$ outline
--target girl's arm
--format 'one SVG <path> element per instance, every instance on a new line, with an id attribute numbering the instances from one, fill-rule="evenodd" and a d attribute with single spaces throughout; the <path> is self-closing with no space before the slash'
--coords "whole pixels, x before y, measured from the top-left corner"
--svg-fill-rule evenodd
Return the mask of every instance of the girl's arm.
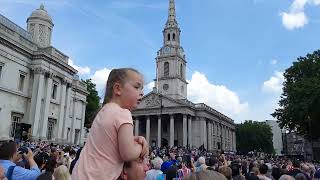
<path id="1" fill-rule="evenodd" d="M 142 151 L 142 145 L 135 141 L 134 139 L 133 132 L 133 128 L 132 124 L 130 124 L 126 123 L 126 124 L 121 125 L 118 132 L 118 143 L 120 154 L 121 157 L 123 161 L 130 161 L 138 159 Z"/>

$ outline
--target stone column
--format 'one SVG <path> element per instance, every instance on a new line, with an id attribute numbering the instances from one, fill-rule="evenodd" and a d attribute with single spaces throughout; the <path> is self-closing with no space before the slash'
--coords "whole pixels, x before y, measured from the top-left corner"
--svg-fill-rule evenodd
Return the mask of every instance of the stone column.
<path id="1" fill-rule="evenodd" d="M 44 109 L 42 123 L 41 134 L 40 136 L 42 140 L 46 140 L 47 138 L 47 131 L 48 121 L 49 109 L 51 98 L 52 89 L 53 79 L 53 74 L 49 74 L 48 78 L 47 79 L 47 85 L 45 98 L 44 105 Z M 55 136 L 53 134 L 52 138 Z M 49 139 L 52 140 L 54 140 L 53 139 Z M 50 72 L 45 72 L 48 73 Z"/>
<path id="2" fill-rule="evenodd" d="M 207 134 L 206 123 L 206 119 L 202 117 L 200 117 L 200 146 L 203 145 L 204 145 L 204 146 L 207 150 Z"/>
<path id="3" fill-rule="evenodd" d="M 187 115 L 185 114 L 183 114 L 183 146 L 186 147 L 187 145 Z"/>
<path id="4" fill-rule="evenodd" d="M 135 120 L 135 136 L 139 136 L 139 122 L 140 122 L 138 117 L 136 117 Z"/>
<path id="5" fill-rule="evenodd" d="M 191 115 L 188 119 L 188 143 L 190 149 L 192 146 L 192 118 Z"/>
<path id="6" fill-rule="evenodd" d="M 64 116 L 65 118 L 65 107 L 66 99 L 65 101 L 66 93 L 66 81 L 64 80 L 63 79 L 62 83 L 60 103 L 59 112 L 59 118 L 57 122 L 57 138 L 58 142 L 62 142 L 63 137 L 62 134 L 64 127 L 63 127 L 65 119 Z"/>
<path id="7" fill-rule="evenodd" d="M 208 120 L 207 125 L 207 144 L 208 148 L 206 149 L 211 150 L 211 124 Z"/>
<path id="8" fill-rule="evenodd" d="M 150 116 L 147 116 L 146 123 L 146 140 L 148 143 L 149 145 L 150 143 Z"/>
<path id="9" fill-rule="evenodd" d="M 74 125 L 76 120 L 76 112 L 75 114 L 76 110 L 76 106 L 78 99 L 75 97 L 73 97 L 73 113 L 72 118 L 73 116 L 72 120 L 71 129 L 71 141 L 72 145 L 74 143 L 75 129 Z"/>
<path id="10" fill-rule="evenodd" d="M 232 132 L 233 136 L 233 148 L 235 152 L 236 150 L 236 136 L 234 131 Z"/>
<path id="11" fill-rule="evenodd" d="M 174 145 L 174 115 L 172 114 L 170 114 L 170 147 L 173 147 Z"/>
<path id="12" fill-rule="evenodd" d="M 205 122 L 203 122 L 204 126 L 204 146 L 207 150 L 208 149 L 208 145 L 207 140 L 208 142 L 207 136 L 208 138 L 207 125 L 205 117 L 203 121 Z"/>
<path id="13" fill-rule="evenodd" d="M 66 87 L 67 90 L 66 91 L 65 108 L 64 118 L 63 123 L 63 127 L 61 136 L 64 142 L 68 142 L 69 138 L 68 135 L 68 130 L 66 126 L 66 122 L 69 121 L 70 117 L 70 108 L 71 92 L 71 86 L 72 88 L 71 82 L 67 82 Z"/>
<path id="14" fill-rule="evenodd" d="M 158 118 L 158 124 L 157 139 L 157 146 L 160 147 L 161 147 L 161 115 L 159 115 Z"/>
<path id="15" fill-rule="evenodd" d="M 39 126 L 40 120 L 41 103 L 43 94 L 44 82 L 44 74 L 45 70 L 42 68 L 39 67 L 34 70 L 34 74 L 33 89 L 32 94 L 31 105 L 30 122 L 32 125 L 32 137 L 35 138 L 39 138 L 40 134 L 40 130 Z"/>
<path id="16" fill-rule="evenodd" d="M 81 142 L 83 137 L 84 131 L 83 133 L 84 129 L 85 117 L 86 101 L 85 103 L 83 100 L 82 105 L 83 103 L 82 110 L 81 124 L 80 127 L 80 135 L 78 144 L 79 144 L 83 143 Z"/>

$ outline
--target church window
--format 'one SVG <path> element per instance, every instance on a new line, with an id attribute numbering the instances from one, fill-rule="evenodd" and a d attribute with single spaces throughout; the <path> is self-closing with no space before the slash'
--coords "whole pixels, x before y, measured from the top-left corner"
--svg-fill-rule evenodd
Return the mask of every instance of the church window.
<path id="1" fill-rule="evenodd" d="M 57 84 L 53 84 L 52 92 L 51 97 L 52 99 L 56 99 L 57 93 L 57 89 L 58 85 Z"/>
<path id="2" fill-rule="evenodd" d="M 47 138 L 48 140 L 52 140 L 54 128 L 54 120 L 50 118 L 49 120 L 48 118 L 47 133 Z"/>
<path id="3" fill-rule="evenodd" d="M 180 68 L 180 76 L 183 77 L 183 65 L 181 63 Z"/>
<path id="4" fill-rule="evenodd" d="M 23 114 L 13 113 L 12 112 L 11 127 L 10 132 L 10 136 L 13 137 L 15 136 L 15 132 L 17 131 L 18 125 L 19 124 L 21 123 L 21 119 L 23 118 Z"/>
<path id="5" fill-rule="evenodd" d="M 3 69 L 3 66 L 0 64 L 0 80 L 2 76 L 2 69 Z M 0 62 L 1 63 L 1 62 Z"/>
<path id="6" fill-rule="evenodd" d="M 167 35 L 167 40 L 170 41 L 170 34 Z"/>
<path id="7" fill-rule="evenodd" d="M 169 76 L 169 62 L 165 62 L 164 65 L 164 76 Z"/>
<path id="8" fill-rule="evenodd" d="M 175 33 L 173 33 L 173 41 L 175 41 Z"/>
<path id="9" fill-rule="evenodd" d="M 19 79 L 18 89 L 19 91 L 23 91 L 24 87 L 25 75 L 24 74 L 20 74 Z"/>

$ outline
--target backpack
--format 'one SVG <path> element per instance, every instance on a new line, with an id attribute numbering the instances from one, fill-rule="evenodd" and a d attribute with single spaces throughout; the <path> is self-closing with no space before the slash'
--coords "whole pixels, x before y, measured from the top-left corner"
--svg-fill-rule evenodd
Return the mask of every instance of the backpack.
<path id="1" fill-rule="evenodd" d="M 6 176 L 8 180 L 12 180 L 13 171 L 16 166 L 10 166 L 8 169 Z"/>

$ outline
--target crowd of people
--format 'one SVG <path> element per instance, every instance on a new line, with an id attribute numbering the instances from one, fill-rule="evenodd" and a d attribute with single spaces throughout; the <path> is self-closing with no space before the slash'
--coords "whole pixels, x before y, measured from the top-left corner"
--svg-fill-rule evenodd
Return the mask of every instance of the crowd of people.
<path id="1" fill-rule="evenodd" d="M 4 141 L 0 143 L 0 179 L 17 180 L 49 180 L 53 179 L 60 180 L 71 180 L 71 174 L 74 166 L 81 152 L 81 148 L 79 146 L 59 145 L 40 141 L 34 142 L 30 142 L 28 141 L 20 143 L 17 143 L 13 141 Z"/>
<path id="2" fill-rule="evenodd" d="M 242 156 L 220 152 L 209 152 L 202 147 L 197 149 L 181 148 L 176 147 L 150 148 L 144 136 L 133 136 L 133 123 L 131 111 L 135 109 L 142 100 L 143 94 L 143 77 L 137 70 L 130 68 L 123 68 L 119 69 L 113 69 L 110 73 L 107 81 L 105 98 L 101 109 L 97 112 L 84 147 L 47 143 L 42 141 L 17 143 L 10 141 L 0 143 L 0 179 L 17 180 L 100 180 L 208 180 L 279 180 L 308 180 L 320 178 L 320 170 L 318 165 L 284 158 L 262 156 Z"/>

